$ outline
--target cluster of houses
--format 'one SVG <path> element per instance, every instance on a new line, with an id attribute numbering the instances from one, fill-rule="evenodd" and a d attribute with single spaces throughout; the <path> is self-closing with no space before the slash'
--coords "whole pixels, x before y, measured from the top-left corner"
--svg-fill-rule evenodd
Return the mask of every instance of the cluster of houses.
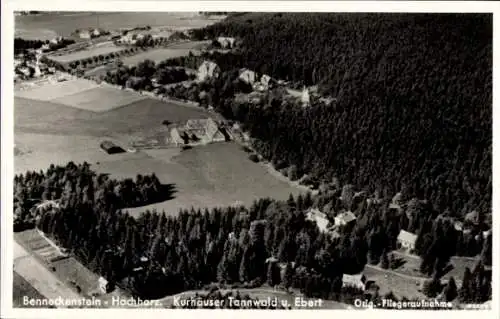
<path id="1" fill-rule="evenodd" d="M 39 78 L 45 75 L 55 74 L 57 68 L 53 67 L 50 67 L 46 64 L 40 61 L 42 55 L 42 51 L 40 50 L 35 50 L 29 54 L 21 54 L 17 55 L 14 59 L 14 82 L 21 80 L 28 80 L 34 78 Z"/>
<path id="2" fill-rule="evenodd" d="M 76 36 L 80 38 L 81 39 L 86 39 L 88 40 L 102 36 L 105 36 L 110 34 L 110 32 L 102 29 L 96 28 L 91 28 L 87 29 L 77 30 L 75 32 Z"/>

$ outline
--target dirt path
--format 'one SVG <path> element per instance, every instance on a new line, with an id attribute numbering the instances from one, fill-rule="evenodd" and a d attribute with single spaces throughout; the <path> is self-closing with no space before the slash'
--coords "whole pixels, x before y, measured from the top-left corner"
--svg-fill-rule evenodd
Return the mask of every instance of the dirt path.
<path id="1" fill-rule="evenodd" d="M 56 276 L 43 266 L 43 264 L 30 254 L 26 249 L 16 242 L 14 240 L 14 256 L 16 256 L 14 263 L 14 270 L 34 287 L 38 291 L 48 299 L 55 299 L 59 297 L 76 300 L 82 298 L 82 297 L 62 283 Z"/>

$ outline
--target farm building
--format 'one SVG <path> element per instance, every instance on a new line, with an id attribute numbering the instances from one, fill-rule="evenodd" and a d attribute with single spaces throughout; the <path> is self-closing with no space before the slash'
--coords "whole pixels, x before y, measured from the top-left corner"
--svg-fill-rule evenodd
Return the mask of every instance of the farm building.
<path id="1" fill-rule="evenodd" d="M 306 216 L 307 220 L 309 220 L 315 222 L 320 230 L 320 231 L 325 232 L 327 231 L 327 227 L 330 221 L 326 218 L 326 214 L 323 213 L 317 209 L 310 209 Z"/>
<path id="2" fill-rule="evenodd" d="M 367 280 L 365 275 L 361 273 L 359 274 L 351 275 L 347 274 L 343 274 L 342 281 L 343 287 L 352 287 L 360 289 L 364 291 L 366 287 L 366 284 Z"/>
<path id="3" fill-rule="evenodd" d="M 221 130 L 218 124 L 213 120 L 214 119 L 209 118 L 207 119 L 188 120 L 184 127 L 176 127 L 172 129 L 170 133 L 173 144 L 174 143 L 177 145 L 197 143 L 204 143 L 219 142 L 226 141 L 226 137 Z"/>
<path id="4" fill-rule="evenodd" d="M 216 78 L 218 77 L 220 73 L 220 69 L 218 65 L 213 62 L 209 61 L 204 61 L 200 66 L 198 69 L 197 76 L 197 81 L 202 82 L 212 78 Z"/>
<path id="5" fill-rule="evenodd" d="M 334 224 L 337 226 L 343 226 L 348 224 L 356 220 L 356 216 L 350 211 L 346 211 L 346 212 L 338 214 L 334 219 Z"/>
<path id="6" fill-rule="evenodd" d="M 108 141 L 105 141 L 101 143 L 100 146 L 103 150 L 109 154 L 113 154 L 122 153 L 126 151 L 112 142 Z"/>
<path id="7" fill-rule="evenodd" d="M 91 37 L 91 32 L 88 30 L 82 30 L 78 32 L 78 36 L 82 39 L 90 39 Z"/>
<path id="8" fill-rule="evenodd" d="M 398 244 L 402 247 L 406 249 L 411 252 L 415 249 L 415 244 L 417 237 L 418 236 L 410 232 L 404 231 L 406 230 L 401 230 L 397 238 Z"/>

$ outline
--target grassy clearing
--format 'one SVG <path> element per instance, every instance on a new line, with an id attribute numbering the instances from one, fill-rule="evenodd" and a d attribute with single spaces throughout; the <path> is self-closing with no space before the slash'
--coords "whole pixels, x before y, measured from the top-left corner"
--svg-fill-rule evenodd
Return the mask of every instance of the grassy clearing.
<path id="1" fill-rule="evenodd" d="M 14 37 L 18 38 L 22 38 L 28 40 L 50 40 L 55 38 L 59 35 L 53 30 L 47 29 L 37 29 L 31 28 L 25 29 L 21 28 L 17 28 L 17 24 L 15 27 L 15 33 Z"/>
<path id="2" fill-rule="evenodd" d="M 35 257 L 24 251 L 25 257 L 17 258 L 14 262 L 14 271 L 24 278 L 32 287 L 43 295 L 50 299 L 54 299 L 60 296 L 70 299 L 78 299 L 79 295 L 74 291 L 67 287 Z M 25 251 L 26 249 L 16 242 L 14 242 L 14 250 L 18 250 Z"/>
<path id="3" fill-rule="evenodd" d="M 15 96 L 17 97 L 30 99 L 42 101 L 49 101 L 55 99 L 59 99 L 65 96 L 75 94 L 99 87 L 99 85 L 94 82 L 82 79 L 77 79 L 38 86 L 33 86 L 35 87 L 15 91 Z"/>
<path id="4" fill-rule="evenodd" d="M 95 46 L 83 50 L 77 51 L 62 55 L 57 55 L 59 56 L 54 55 L 49 58 L 53 60 L 62 63 L 70 63 L 70 62 L 84 59 L 92 57 L 101 55 L 105 55 L 123 50 L 124 49 L 113 44 L 107 44 L 105 45 Z"/>
<path id="5" fill-rule="evenodd" d="M 51 100 L 51 102 L 65 105 L 94 112 L 105 112 L 132 103 L 140 101 L 146 98 L 134 92 L 126 91 L 121 91 L 114 88 L 104 87 L 96 87 L 98 88 L 91 89 Z"/>
<path id="6" fill-rule="evenodd" d="M 196 50 L 185 48 L 176 49 L 168 48 L 160 48 L 156 49 L 153 49 L 134 55 L 122 58 L 123 63 L 130 66 L 135 65 L 147 59 L 151 60 L 157 63 L 163 61 L 167 59 L 179 57 L 188 55 L 190 51 L 196 51 Z"/>

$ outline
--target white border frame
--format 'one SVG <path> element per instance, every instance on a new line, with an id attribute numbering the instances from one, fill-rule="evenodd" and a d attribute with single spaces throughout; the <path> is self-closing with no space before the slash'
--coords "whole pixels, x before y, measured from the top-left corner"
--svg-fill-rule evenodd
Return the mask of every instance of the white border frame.
<path id="1" fill-rule="evenodd" d="M 1 147 L 1 243 L 2 247 L 1 256 L 2 265 L 1 272 L 1 318 L 76 318 L 117 316 L 134 318 L 146 315 L 161 318 L 168 316 L 183 317 L 215 316 L 219 318 L 233 317 L 250 318 L 254 316 L 254 311 L 234 310 L 229 311 L 211 310 L 198 310 L 194 311 L 161 309 L 104 309 L 98 310 L 28 309 L 12 308 L 13 254 L 12 246 L 13 236 L 12 224 L 13 220 L 12 212 L 13 208 L 13 174 L 14 170 L 13 137 L 13 53 L 14 19 L 13 12 L 18 10 L 63 11 L 178 11 L 243 11 L 342 12 L 472 12 L 493 13 L 494 28 L 493 47 L 493 92 L 498 92 L 499 85 L 496 79 L 498 75 L 500 20 L 500 5 L 494 1 L 469 1 L 465 2 L 451 1 L 342 1 L 338 2 L 304 1 L 141 1 L 67 1 L 56 0 L 48 1 L 7 0 L 1 2 L 2 42 L 2 69 Z M 443 318 L 461 318 L 480 317 L 495 318 L 499 311 L 499 292 L 500 284 L 498 280 L 499 247 L 497 238 L 493 243 L 493 306 L 491 311 L 474 310 L 427 312 L 404 310 L 368 310 L 362 311 L 336 310 L 332 313 L 326 310 L 272 311 L 257 310 L 259 315 L 287 318 L 302 318 L 306 316 L 359 316 L 368 315 L 372 318 L 400 318 L 401 316 L 418 317 L 422 315 Z M 500 185 L 499 180 L 499 158 L 496 146 L 498 140 L 499 126 L 493 126 L 493 211 L 499 211 L 498 189 Z M 499 101 L 493 93 L 493 121 L 498 123 Z M 499 234 L 498 229 L 500 217 L 493 213 L 493 234 L 496 239 Z"/>

